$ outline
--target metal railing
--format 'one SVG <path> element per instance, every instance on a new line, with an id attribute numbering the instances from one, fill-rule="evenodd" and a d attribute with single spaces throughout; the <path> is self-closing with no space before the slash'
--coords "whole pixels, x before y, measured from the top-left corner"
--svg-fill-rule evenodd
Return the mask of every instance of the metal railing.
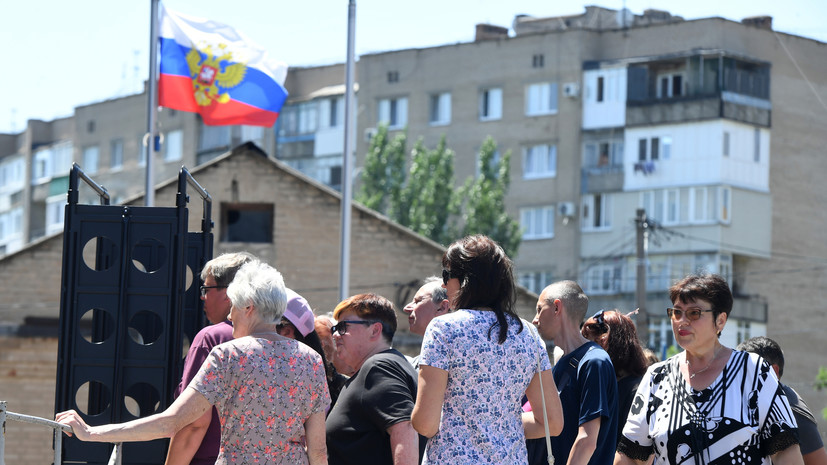
<path id="1" fill-rule="evenodd" d="M 45 426 L 54 429 L 54 464 L 58 465 L 62 463 L 62 437 L 64 432 L 71 433 L 72 431 L 71 427 L 48 419 L 21 414 L 7 411 L 7 401 L 0 401 L 0 465 L 5 465 L 5 441 L 6 419 L 27 423 Z M 115 444 L 109 461 L 109 465 L 121 465 L 121 443 Z"/>

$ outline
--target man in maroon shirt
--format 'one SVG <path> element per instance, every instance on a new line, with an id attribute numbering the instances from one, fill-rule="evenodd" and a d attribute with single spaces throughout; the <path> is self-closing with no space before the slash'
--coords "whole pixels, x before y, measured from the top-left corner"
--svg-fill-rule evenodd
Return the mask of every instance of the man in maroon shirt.
<path id="1" fill-rule="evenodd" d="M 195 336 L 186 356 L 182 379 L 176 390 L 176 397 L 185 389 L 196 374 L 214 346 L 232 339 L 232 324 L 226 320 L 232 306 L 226 290 L 239 268 L 245 263 L 256 260 L 254 256 L 246 252 L 223 254 L 207 262 L 201 273 L 202 285 L 200 289 L 204 312 L 211 325 L 204 328 Z M 213 465 L 217 458 L 220 440 L 220 425 L 215 407 L 213 407 L 199 419 L 179 431 L 171 439 L 167 456 L 166 465 Z"/>

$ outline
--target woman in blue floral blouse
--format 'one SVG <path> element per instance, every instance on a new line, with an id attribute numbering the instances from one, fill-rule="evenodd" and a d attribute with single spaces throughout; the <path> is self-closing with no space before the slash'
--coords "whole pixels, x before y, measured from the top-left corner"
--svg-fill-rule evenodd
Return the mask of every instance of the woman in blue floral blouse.
<path id="1" fill-rule="evenodd" d="M 514 308 L 516 297 L 511 261 L 500 246 L 490 238 L 478 235 L 466 237 L 450 245 L 443 258 L 443 281 L 454 312 L 433 319 L 425 333 L 421 355 L 417 400 L 412 415 L 413 426 L 421 434 L 429 438 L 423 464 L 527 463 L 524 423 L 542 427 L 543 417 L 539 376 L 543 376 L 543 384 L 551 434 L 556 436 L 562 429 L 562 411 L 545 346 L 532 325 L 518 317 Z M 535 407 L 534 412 L 522 414 L 521 403 L 524 394 Z"/>

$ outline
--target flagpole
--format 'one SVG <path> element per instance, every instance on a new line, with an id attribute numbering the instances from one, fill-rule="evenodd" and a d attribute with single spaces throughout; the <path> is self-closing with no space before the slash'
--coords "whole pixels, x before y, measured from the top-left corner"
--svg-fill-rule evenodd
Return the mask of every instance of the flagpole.
<path id="1" fill-rule="evenodd" d="M 342 196 L 341 229 L 340 285 L 340 302 L 349 296 L 350 247 L 351 237 L 351 199 L 352 195 L 351 156 L 354 152 L 354 68 L 355 28 L 356 6 L 355 0 L 349 0 L 348 9 L 347 50 L 344 139 Z"/>
<path id="2" fill-rule="evenodd" d="M 145 205 L 150 207 L 154 205 L 154 201 L 153 156 L 156 144 L 157 94 L 157 55 L 159 38 L 158 23 L 158 10 L 159 0 L 151 0 L 150 42 L 149 55 L 150 60 L 149 65 L 148 93 L 147 112 L 147 132 L 143 139 L 146 167 Z"/>

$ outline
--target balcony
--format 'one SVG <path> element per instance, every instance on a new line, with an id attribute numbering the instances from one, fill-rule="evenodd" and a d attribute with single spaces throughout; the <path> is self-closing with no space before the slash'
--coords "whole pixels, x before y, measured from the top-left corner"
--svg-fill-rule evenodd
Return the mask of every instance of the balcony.
<path id="1" fill-rule="evenodd" d="M 617 192 L 623 190 L 624 171 L 622 165 L 603 165 L 601 166 L 592 166 L 582 168 L 581 177 L 581 186 L 583 194 L 610 192 Z"/>
<path id="2" fill-rule="evenodd" d="M 728 55 L 724 52 L 714 51 L 661 59 L 630 65 L 628 69 L 628 81 L 626 120 L 627 126 L 640 126 L 724 118 L 767 127 L 771 126 L 770 75 L 770 64 Z"/>

